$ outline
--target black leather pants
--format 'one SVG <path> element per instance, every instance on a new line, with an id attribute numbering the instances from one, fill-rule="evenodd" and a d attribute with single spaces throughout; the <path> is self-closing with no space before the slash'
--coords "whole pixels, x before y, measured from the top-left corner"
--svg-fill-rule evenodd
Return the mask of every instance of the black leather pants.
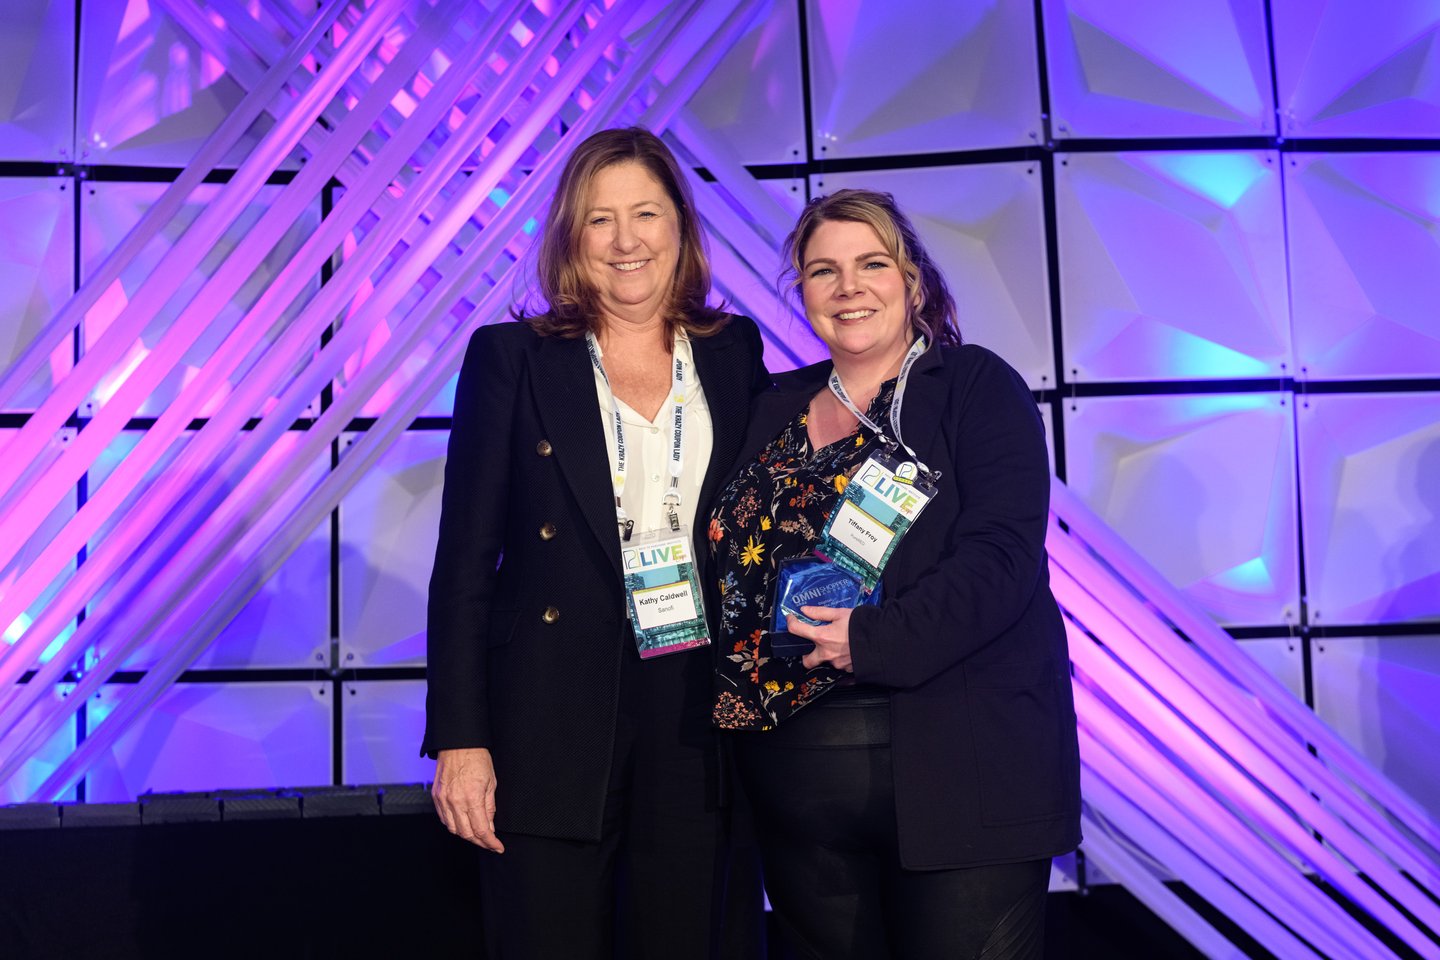
<path id="1" fill-rule="evenodd" d="M 827 960 L 847 958 L 1038 960 L 1043 956 L 1044 915 L 1050 860 L 928 871 L 905 870 L 899 863 L 889 739 L 889 704 L 882 697 L 814 704 L 769 733 L 735 735 L 735 752 L 740 778 L 756 814 L 770 902 L 785 938 L 799 956 Z"/>

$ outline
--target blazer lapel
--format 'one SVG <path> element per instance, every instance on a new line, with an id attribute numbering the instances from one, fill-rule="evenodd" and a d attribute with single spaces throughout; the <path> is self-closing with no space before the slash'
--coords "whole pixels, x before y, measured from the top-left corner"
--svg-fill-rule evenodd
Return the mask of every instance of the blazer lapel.
<path id="1" fill-rule="evenodd" d="M 598 411 L 594 377 L 584 340 L 544 337 L 532 357 L 532 382 L 536 385 L 535 400 L 555 457 L 577 503 L 595 535 L 610 558 L 617 577 L 623 578 L 610 472 L 610 457 Z"/>

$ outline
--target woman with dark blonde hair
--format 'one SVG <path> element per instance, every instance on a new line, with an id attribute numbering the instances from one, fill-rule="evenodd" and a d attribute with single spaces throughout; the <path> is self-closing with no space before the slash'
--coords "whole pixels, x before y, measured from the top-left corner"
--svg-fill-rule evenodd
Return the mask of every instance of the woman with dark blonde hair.
<path id="1" fill-rule="evenodd" d="M 429 596 L 427 725 L 422 751 L 438 759 L 432 796 L 445 827 L 482 848 L 482 908 L 490 956 L 509 958 L 709 957 L 717 940 L 725 830 L 718 804 L 719 756 L 709 717 L 711 657 L 690 526 L 707 512 L 721 469 L 735 460 L 752 396 L 768 384 L 757 326 L 708 306 L 710 274 L 691 191 L 675 158 L 658 137 L 640 128 L 602 131 L 580 144 L 568 160 L 539 242 L 537 292 L 546 310 L 475 332 L 459 378 L 445 477 L 440 533 Z"/>
<path id="2" fill-rule="evenodd" d="M 961 344 L 953 298 L 915 230 L 887 193 L 845 189 L 809 204 L 785 243 L 786 275 L 831 360 L 776 377 L 776 388 L 758 397 L 737 467 L 719 495 L 708 526 L 721 614 L 715 722 L 731 732 L 740 780 L 754 809 L 770 898 L 780 929 L 800 956 L 819 958 L 1040 958 L 1050 858 L 1075 848 L 1079 840 L 1078 754 L 1065 634 L 1048 582 L 1045 554 L 1049 472 L 1041 422 L 1028 388 L 1006 363 L 983 347 Z"/>

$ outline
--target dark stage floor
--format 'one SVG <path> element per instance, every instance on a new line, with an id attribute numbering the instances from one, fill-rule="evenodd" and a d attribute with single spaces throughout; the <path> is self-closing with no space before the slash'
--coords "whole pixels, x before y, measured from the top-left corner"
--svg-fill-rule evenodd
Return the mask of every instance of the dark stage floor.
<path id="1" fill-rule="evenodd" d="M 0 959 L 19 960 L 34 958 L 129 958 L 264 957 L 278 958 L 455 957 L 476 955 L 481 935 L 474 850 L 448 835 L 428 813 L 373 813 L 369 814 L 237 821 L 0 830 Z M 1049 906 L 1047 957 L 1053 960 L 1150 960 L 1201 956 L 1119 887 L 1105 884 L 1085 894 L 1051 894 Z M 774 945 L 771 960 L 786 960 L 784 949 Z"/>

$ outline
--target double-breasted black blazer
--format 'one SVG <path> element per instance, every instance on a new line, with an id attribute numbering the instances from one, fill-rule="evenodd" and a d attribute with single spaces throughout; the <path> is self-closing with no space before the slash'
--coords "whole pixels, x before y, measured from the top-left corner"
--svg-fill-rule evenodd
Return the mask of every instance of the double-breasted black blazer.
<path id="1" fill-rule="evenodd" d="M 497 780 L 497 830 L 593 841 L 599 838 L 616 728 L 622 657 L 637 657 L 626 623 L 620 550 L 606 443 L 585 339 L 541 336 L 526 322 L 510 322 L 479 328 L 470 341 L 458 383 L 444 482 L 439 539 L 429 593 L 426 722 L 422 753 L 432 756 L 447 748 L 488 747 L 494 756 Z M 733 317 L 716 335 L 691 338 L 694 363 L 713 421 L 713 443 L 696 516 L 701 529 L 720 476 L 737 455 L 752 396 L 770 383 L 762 365 L 760 331 L 749 318 Z M 707 738 L 711 659 L 703 650 L 646 662 L 674 673 L 697 713 L 696 726 Z"/>
<path id="2" fill-rule="evenodd" d="M 891 744 L 901 859 L 908 868 L 956 867 L 1046 857 L 1072 850 L 1079 842 L 1079 762 L 1066 637 L 1056 602 L 1049 591 L 1045 545 L 1050 477 L 1042 425 L 1032 396 L 1018 374 L 996 355 L 979 346 L 933 347 L 914 363 L 901 409 L 903 438 L 929 467 L 940 471 L 939 494 L 901 541 L 882 575 L 882 604 L 856 608 L 850 619 L 849 635 L 855 680 L 890 688 Z M 738 465 L 748 463 L 824 388 L 832 366 L 828 361 L 775 377 L 776 388 L 758 396 Z"/>

